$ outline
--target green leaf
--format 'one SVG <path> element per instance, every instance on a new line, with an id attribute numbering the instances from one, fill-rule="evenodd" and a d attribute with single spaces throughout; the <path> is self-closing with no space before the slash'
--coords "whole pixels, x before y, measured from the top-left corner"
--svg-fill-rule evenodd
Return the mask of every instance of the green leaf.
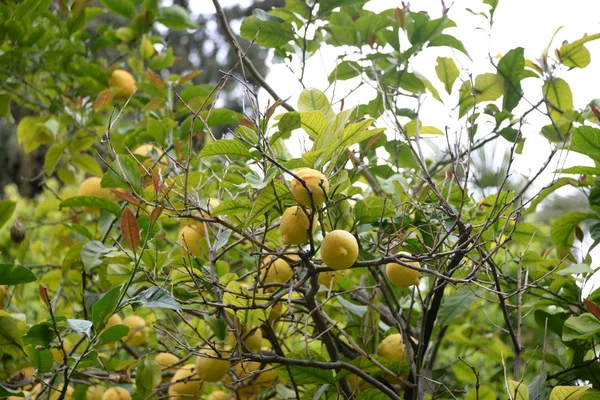
<path id="1" fill-rule="evenodd" d="M 326 121 L 329 122 L 335 119 L 335 114 L 330 105 L 329 101 L 324 93 L 316 89 L 304 89 L 300 94 L 298 101 L 298 108 L 300 112 L 319 111 L 324 115 Z M 305 124 L 303 112 L 302 115 L 302 123 Z"/>
<path id="2" fill-rule="evenodd" d="M 6 354 L 10 355 L 14 358 L 18 358 L 22 357 L 22 348 L 23 344 L 22 337 L 27 331 L 27 327 L 24 322 L 11 316 L 3 310 L 0 310 L 0 347 L 4 352 Z"/>
<path id="3" fill-rule="evenodd" d="M 460 73 L 454 62 L 453 58 L 443 57 L 437 57 L 437 64 L 435 68 L 438 77 L 443 84 L 446 90 L 450 95 L 452 88 L 455 81 L 458 77 Z"/>
<path id="4" fill-rule="evenodd" d="M 128 335 L 130 329 L 127 325 L 118 324 L 120 325 L 115 325 L 103 331 L 99 336 L 98 345 L 115 342 Z"/>
<path id="5" fill-rule="evenodd" d="M 79 333 L 83 333 L 90 338 L 91 334 L 92 326 L 92 322 L 87 320 L 71 319 L 67 319 L 67 324 L 74 332 Z"/>
<path id="6" fill-rule="evenodd" d="M 131 304 L 135 308 L 140 307 L 169 309 L 176 310 L 182 309 L 175 299 L 164 289 L 158 286 L 154 286 L 145 290 L 134 297 L 128 300 L 128 304 Z"/>
<path id="7" fill-rule="evenodd" d="M 136 12 L 134 4 L 131 0 L 101 0 L 100 2 L 108 9 L 112 12 L 123 16 L 130 19 L 134 18 Z"/>
<path id="8" fill-rule="evenodd" d="M 596 218 L 596 215 L 592 213 L 572 212 L 561 216 L 554 221 L 551 226 L 551 236 L 552 242 L 558 249 L 570 249 L 573 243 L 575 229 L 584 219 Z"/>
<path id="9" fill-rule="evenodd" d="M 245 18 L 242 23 L 240 30 L 241 35 L 247 39 L 252 41 L 253 39 L 258 44 L 265 47 L 274 48 L 282 47 L 294 38 L 293 29 L 292 25 L 287 22 L 281 22 L 265 21 L 258 18 L 254 15 L 252 15 Z"/>
<path id="10" fill-rule="evenodd" d="M 484 101 L 493 101 L 499 98 L 503 94 L 504 88 L 504 82 L 501 76 L 491 73 L 486 73 L 477 76 L 475 80 L 475 85 L 474 92 L 476 96 L 476 100 L 478 103 Z"/>
<path id="11" fill-rule="evenodd" d="M 284 204 L 283 202 L 286 198 L 290 198 L 291 195 L 286 185 L 280 181 L 273 181 L 263 189 L 252 203 L 252 210 L 245 224 L 248 226 L 256 219 L 271 210 L 278 203 Z"/>
<path id="12" fill-rule="evenodd" d="M 71 162 L 74 166 L 83 171 L 95 176 L 102 176 L 103 172 L 101 167 L 98 162 L 95 158 L 88 154 L 80 153 L 71 158 Z"/>
<path id="13" fill-rule="evenodd" d="M 576 187 L 580 185 L 577 180 L 572 178 L 563 177 L 560 178 L 550 185 L 542 190 L 532 201 L 527 209 L 525 215 L 530 214 L 536 211 L 538 205 L 552 193 L 561 187 L 568 186 L 572 186 Z"/>
<path id="14" fill-rule="evenodd" d="M 103 242 L 97 241 L 91 241 L 84 244 L 81 249 L 80 254 L 81 260 L 84 266 L 86 273 L 90 271 L 94 268 L 102 264 L 102 258 L 107 254 L 113 251 L 117 251 L 117 248 L 104 246 Z"/>
<path id="15" fill-rule="evenodd" d="M 199 158 L 218 155 L 230 155 L 246 157 L 250 157 L 249 146 L 244 143 L 238 139 L 222 139 L 216 141 L 212 143 L 207 144 L 201 151 L 198 157 Z"/>
<path id="16" fill-rule="evenodd" d="M 34 345 L 28 345 L 23 348 L 24 351 L 33 363 L 34 367 L 37 369 L 39 374 L 42 374 L 51 371 L 52 368 L 53 358 L 52 352 L 48 349 L 38 350 L 37 351 Z"/>
<path id="17" fill-rule="evenodd" d="M 539 238 L 544 236 L 538 228 L 538 226 L 532 223 L 522 222 L 518 222 L 512 234 L 512 240 L 518 243 L 525 245 L 530 245 L 532 237 Z"/>
<path id="18" fill-rule="evenodd" d="M 7 398 L 11 396 L 18 397 L 25 397 L 25 396 L 22 391 L 10 389 L 0 384 L 0 398 Z"/>
<path id="19" fill-rule="evenodd" d="M 327 121 L 323 112 L 319 111 L 310 111 L 306 112 L 300 112 L 301 122 L 302 127 L 311 138 L 315 139 L 321 135 L 324 131 L 327 125 Z"/>
<path id="20" fill-rule="evenodd" d="M 110 169 L 102 176 L 101 187 L 106 188 L 123 188 L 129 190 L 133 187 L 134 191 L 137 193 L 142 193 L 142 181 L 139 164 L 129 155 L 117 155 L 118 159 L 113 162 Z M 131 187 L 130 186 L 127 182 L 131 183 Z M 124 176 L 120 175 L 124 172 Z"/>
<path id="21" fill-rule="evenodd" d="M 33 151 L 43 144 L 51 144 L 55 138 L 50 130 L 45 124 L 47 118 L 41 117 L 27 116 L 22 118 L 17 127 L 17 138 L 19 144 L 23 145 L 25 153 L 29 153 Z"/>
<path id="22" fill-rule="evenodd" d="M 557 171 L 555 172 L 559 172 L 563 174 L 571 174 L 592 175 L 596 176 L 600 175 L 600 168 L 595 167 L 581 166 L 573 166 L 575 167 L 566 168 L 562 170 Z"/>
<path id="23" fill-rule="evenodd" d="M 107 321 L 115 312 L 121 295 L 123 285 L 120 285 L 113 288 L 92 306 L 92 321 L 96 332 L 100 331 L 105 326 Z"/>
<path id="24" fill-rule="evenodd" d="M 343 61 L 337 65 L 333 72 L 332 71 L 327 80 L 331 83 L 336 80 L 341 81 L 350 79 L 360 75 L 362 69 L 358 63 L 354 61 Z"/>
<path id="25" fill-rule="evenodd" d="M 483 0 L 483 3 L 486 4 L 490 5 L 490 14 L 492 17 L 498 5 L 499 1 L 500 0 Z"/>
<path id="26" fill-rule="evenodd" d="M 27 268 L 23 266 L 15 264 L 0 264 L 0 285 L 16 285 L 26 283 L 33 282 L 37 280 L 37 278 L 33 272 Z"/>
<path id="27" fill-rule="evenodd" d="M 569 84 L 561 78 L 550 78 L 543 86 L 543 94 L 552 105 L 558 108 L 558 111 L 552 107 L 550 114 L 553 121 L 558 121 L 561 117 L 563 112 L 573 109 L 573 96 Z"/>
<path id="28" fill-rule="evenodd" d="M 231 199 L 225 199 L 220 202 L 219 205 L 212 210 L 211 215 L 216 216 L 224 215 L 228 216 L 235 215 L 241 215 L 251 211 L 252 207 L 250 200 L 243 198 L 239 198 L 235 200 Z"/>
<path id="29" fill-rule="evenodd" d="M 88 207 L 107 211 L 116 216 L 119 216 L 121 213 L 120 207 L 115 203 L 107 198 L 92 196 L 75 196 L 64 200 L 59 204 L 59 208 L 70 207 Z"/>
<path id="30" fill-rule="evenodd" d="M 469 55 L 462 42 L 454 37 L 450 35 L 440 34 L 429 42 L 428 47 L 440 46 L 444 46 L 453 48 L 460 51 L 469 57 Z"/>
<path id="31" fill-rule="evenodd" d="M 520 82 L 522 78 L 525 66 L 524 49 L 519 47 L 509 51 L 500 61 L 498 64 L 498 69 L 499 73 L 505 80 L 504 88 L 503 107 L 504 110 L 511 111 L 518 105 L 522 95 L 521 84 Z"/>
<path id="32" fill-rule="evenodd" d="M 571 43 L 564 43 L 560 48 L 558 52 L 559 58 L 563 65 L 573 68 L 583 68 L 590 64 L 591 59 L 589 51 L 584 45 L 587 42 L 600 39 L 600 33 L 588 36 L 586 34 L 583 38 Z"/>
<path id="33" fill-rule="evenodd" d="M 485 385 L 483 385 L 478 388 L 472 387 L 467 394 L 465 400 L 496 400 L 497 398 L 496 394 L 493 389 Z"/>
<path id="34" fill-rule="evenodd" d="M 281 18 L 275 15 L 270 14 L 267 12 L 259 8 L 257 8 L 253 10 L 252 14 L 262 21 L 268 21 L 276 23 L 283 23 L 286 21 Z"/>
<path id="35" fill-rule="evenodd" d="M 587 264 L 573 264 L 569 266 L 556 272 L 557 274 L 562 276 L 574 274 L 591 273 L 593 273 L 593 269 Z"/>
<path id="36" fill-rule="evenodd" d="M 581 398 L 585 392 L 592 388 L 592 386 L 555 386 L 552 390 L 550 394 L 550 400 L 577 400 Z"/>
<path id="37" fill-rule="evenodd" d="M 443 326 L 447 325 L 456 319 L 462 317 L 477 300 L 477 296 L 473 292 L 468 290 L 464 292 L 457 290 L 444 297 L 444 301 L 441 306 L 438 314 L 437 323 L 439 326 Z"/>
<path id="38" fill-rule="evenodd" d="M 390 204 L 390 201 L 382 197 L 368 197 L 357 202 L 354 209 L 355 217 L 357 221 L 366 222 L 371 222 L 379 220 L 381 218 L 387 218 L 392 217 L 396 214 L 393 209 L 393 204 Z"/>
<path id="39" fill-rule="evenodd" d="M 56 143 L 49 148 L 45 156 L 44 163 L 44 171 L 47 176 L 51 176 L 63 153 L 64 149 L 64 145 Z"/>
<path id="40" fill-rule="evenodd" d="M 27 333 L 22 337 L 24 344 L 38 345 L 46 347 L 52 342 L 55 336 L 55 333 L 49 322 L 41 322 L 43 323 L 36 324 L 30 327 Z"/>
<path id="41" fill-rule="evenodd" d="M 595 160 L 600 161 L 600 129 L 589 126 L 578 126 L 573 132 L 572 142 L 570 147 L 571 151 L 586 155 Z"/>
<path id="42" fill-rule="evenodd" d="M 0 200 L 0 228 L 2 228 L 8 221 L 11 217 L 13 213 L 16 208 L 16 202 L 8 200 Z"/>
<path id="43" fill-rule="evenodd" d="M 600 320 L 590 313 L 584 313 L 579 316 L 570 317 L 565 322 L 562 333 L 562 340 L 565 342 L 569 342 L 573 340 L 586 340 L 591 338 L 600 332 Z"/>
<path id="44" fill-rule="evenodd" d="M 294 365 L 289 365 L 289 372 L 293 377 L 295 382 L 300 385 L 309 384 L 321 384 L 325 383 L 330 384 L 335 384 L 335 378 L 332 370 L 326 370 L 315 367 L 300 366 Z M 279 368 L 275 370 L 278 375 L 284 379 L 289 379 L 288 370 L 285 368 Z"/>
<path id="45" fill-rule="evenodd" d="M 187 10 L 177 4 L 167 7 L 161 7 L 156 20 L 169 28 L 177 30 L 190 29 L 194 29 L 198 28 L 197 23 L 192 20 L 189 15 Z"/>
<path id="46" fill-rule="evenodd" d="M 520 382 L 509 380 L 508 384 L 510 399 L 513 400 L 529 400 L 529 395 L 528 388 L 524 382 Z"/>
<path id="47" fill-rule="evenodd" d="M 336 8 L 340 7 L 353 6 L 360 6 L 367 2 L 367 0 L 321 0 L 319 3 L 319 15 L 323 15 L 332 11 Z"/>
<path id="48" fill-rule="evenodd" d="M 144 358 L 138 361 L 138 365 L 136 369 L 136 384 L 137 392 L 147 394 L 145 393 L 150 393 L 161 383 L 162 377 L 161 366 L 150 356 L 145 356 Z"/>

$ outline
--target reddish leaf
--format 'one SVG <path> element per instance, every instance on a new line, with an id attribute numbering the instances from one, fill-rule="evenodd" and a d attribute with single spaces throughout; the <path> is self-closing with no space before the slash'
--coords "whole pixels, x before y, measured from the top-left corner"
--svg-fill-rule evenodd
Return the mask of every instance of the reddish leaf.
<path id="1" fill-rule="evenodd" d="M 50 303 L 47 292 L 47 288 L 44 286 L 40 284 L 38 288 L 39 292 L 40 299 L 47 305 L 51 304 Z"/>
<path id="2" fill-rule="evenodd" d="M 150 216 L 151 224 L 154 225 L 162 213 L 163 211 L 163 207 L 161 206 L 153 209 Z"/>
<path id="3" fill-rule="evenodd" d="M 368 43 L 371 48 L 373 48 L 375 44 L 376 40 L 376 35 L 377 34 L 373 33 L 369 35 L 369 38 Z"/>
<path id="4" fill-rule="evenodd" d="M 267 121 L 270 119 L 277 107 L 286 102 L 290 99 L 288 98 L 284 100 L 277 100 L 273 105 L 268 108 L 265 116 Z"/>
<path id="5" fill-rule="evenodd" d="M 155 174 L 151 174 L 152 179 L 153 187 L 155 194 L 158 194 L 160 190 L 160 187 L 158 179 Z"/>
<path id="6" fill-rule="evenodd" d="M 161 201 L 164 200 L 173 187 L 175 183 L 175 181 L 173 181 L 167 188 L 167 189 L 163 191 L 163 195 L 161 199 Z"/>
<path id="7" fill-rule="evenodd" d="M 152 71 L 148 71 L 143 74 L 156 88 L 157 88 L 162 91 L 165 89 L 164 81 L 163 80 L 161 76 L 157 74 Z"/>
<path id="8" fill-rule="evenodd" d="M 100 93 L 94 103 L 93 106 L 94 109 L 97 110 L 104 108 L 111 104 L 113 100 L 114 96 L 114 95 L 110 89 L 106 89 L 101 92 Z"/>
<path id="9" fill-rule="evenodd" d="M 395 18 L 401 27 L 404 28 L 404 10 L 400 9 L 401 8 L 396 7 L 395 12 Z"/>
<path id="10" fill-rule="evenodd" d="M 141 203 L 131 195 L 127 193 L 119 191 L 114 189 L 110 189 L 114 194 L 124 200 L 141 208 L 143 208 Z"/>
<path id="11" fill-rule="evenodd" d="M 178 84 L 182 84 L 192 79 L 202 73 L 202 71 L 194 71 L 184 75 L 179 79 Z"/>
<path id="12" fill-rule="evenodd" d="M 120 225 L 123 237 L 127 246 L 132 250 L 138 249 L 140 240 L 139 227 L 136 219 L 134 215 L 129 208 L 125 208 L 122 215 Z"/>
<path id="13" fill-rule="evenodd" d="M 254 128 L 254 124 L 249 120 L 246 118 L 237 118 L 237 119 L 240 123 L 242 125 L 246 126 L 250 128 Z"/>
<path id="14" fill-rule="evenodd" d="M 377 141 L 383 134 L 383 132 L 377 134 L 370 139 L 367 144 L 365 148 L 365 151 L 369 150 Z"/>
<path id="15" fill-rule="evenodd" d="M 590 103 L 590 107 L 596 117 L 600 119 L 600 110 L 592 103 Z"/>
<path id="16" fill-rule="evenodd" d="M 600 307 L 589 300 L 588 299 L 584 299 L 584 302 L 589 311 L 597 318 L 600 320 Z"/>

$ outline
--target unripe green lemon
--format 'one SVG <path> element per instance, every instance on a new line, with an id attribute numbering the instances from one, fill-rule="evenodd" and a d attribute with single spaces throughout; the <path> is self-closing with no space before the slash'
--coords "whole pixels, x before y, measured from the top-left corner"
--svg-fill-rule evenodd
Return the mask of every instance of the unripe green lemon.
<path id="1" fill-rule="evenodd" d="M 325 201 L 326 197 L 326 193 L 329 189 L 329 183 L 327 178 L 321 172 L 308 168 L 304 168 L 297 171 L 295 174 L 306 183 L 311 192 L 310 194 L 300 181 L 294 178 L 290 184 L 293 196 L 298 203 L 307 207 L 312 207 L 313 203 L 317 207 L 321 206 Z M 311 196 L 312 195 L 312 203 L 311 200 Z"/>
<path id="2" fill-rule="evenodd" d="M 325 265 L 333 269 L 338 270 L 347 269 L 355 263 L 358 257 L 359 248 L 356 239 L 350 232 L 342 230 L 334 230 L 324 237 L 320 250 L 322 259 Z"/>
<path id="3" fill-rule="evenodd" d="M 220 357 L 214 350 L 210 349 L 202 352 L 211 357 L 207 357 L 200 355 L 198 356 L 196 362 L 196 372 L 203 381 L 210 382 L 216 382 L 222 379 L 227 373 L 230 367 L 230 361 L 213 357 Z M 222 357 L 227 356 L 222 351 L 220 355 Z"/>
<path id="4" fill-rule="evenodd" d="M 136 84 L 135 79 L 129 72 L 122 69 L 117 69 L 112 72 L 108 82 L 110 87 L 119 89 L 119 92 L 117 93 L 117 97 L 124 98 L 128 98 L 135 92 L 136 88 Z"/>
<path id="5" fill-rule="evenodd" d="M 413 285 L 419 285 L 419 280 L 420 272 L 416 270 L 410 268 L 397 263 L 388 263 L 386 266 L 386 275 L 391 282 L 396 285 L 400 287 L 409 287 Z M 407 262 L 407 263 L 416 267 L 420 267 L 419 262 L 415 261 Z M 410 253 L 402 252 L 398 254 L 410 255 Z"/>
<path id="6" fill-rule="evenodd" d="M 286 209 L 282 216 L 279 229 L 283 239 L 283 243 L 287 245 L 300 245 L 309 241 L 309 230 L 310 222 L 308 217 L 301 207 L 297 206 L 293 206 Z M 316 224 L 313 224 L 313 231 Z"/>

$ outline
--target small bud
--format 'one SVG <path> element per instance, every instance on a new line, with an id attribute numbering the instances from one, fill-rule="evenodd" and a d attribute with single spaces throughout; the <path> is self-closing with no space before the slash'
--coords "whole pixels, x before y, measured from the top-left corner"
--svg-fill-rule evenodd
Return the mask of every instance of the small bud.
<path id="1" fill-rule="evenodd" d="M 35 348 L 36 351 L 41 351 L 45 349 L 45 347 L 40 345 L 36 345 Z"/>
<path id="2" fill-rule="evenodd" d="M 26 234 L 26 230 L 24 226 L 20 221 L 16 220 L 11 228 L 10 233 L 11 240 L 15 243 L 19 244 L 20 243 L 25 239 Z"/>

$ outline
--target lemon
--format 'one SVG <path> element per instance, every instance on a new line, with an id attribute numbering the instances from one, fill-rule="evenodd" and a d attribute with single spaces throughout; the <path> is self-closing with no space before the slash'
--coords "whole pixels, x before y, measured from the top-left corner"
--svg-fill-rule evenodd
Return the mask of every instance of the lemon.
<path id="1" fill-rule="evenodd" d="M 266 283 L 284 283 L 290 279 L 293 275 L 293 271 L 289 264 L 284 260 L 280 258 L 270 257 L 263 261 L 262 271 L 261 275 L 261 279 Z M 298 258 L 291 254 L 290 258 Z"/>
<path id="2" fill-rule="evenodd" d="M 149 144 L 143 144 L 135 149 L 132 154 L 138 155 L 144 157 L 148 157 L 142 163 L 145 168 L 139 167 L 140 172 L 142 175 L 146 174 L 146 170 L 150 172 L 157 177 L 164 175 L 166 171 L 168 166 L 167 162 L 167 158 L 162 150 L 156 146 Z"/>
<path id="3" fill-rule="evenodd" d="M 213 392 L 208 396 L 207 400 L 229 400 L 233 398 L 233 396 L 223 391 L 217 391 Z"/>
<path id="4" fill-rule="evenodd" d="M 392 334 L 383 339 L 380 343 L 378 347 L 378 354 L 383 357 L 390 361 L 403 361 L 406 357 L 405 346 L 401 334 L 397 333 L 398 334 Z"/>
<path id="5" fill-rule="evenodd" d="M 323 272 L 319 273 L 318 278 L 318 280 L 319 284 L 327 288 L 334 288 L 337 284 L 338 282 L 344 274 L 343 272 L 333 271 L 326 271 L 328 272 Z"/>
<path id="6" fill-rule="evenodd" d="M 260 328 L 248 328 L 240 333 L 241 338 L 246 346 L 250 351 L 255 353 L 259 352 L 262 346 L 262 333 Z M 233 332 L 229 332 L 228 339 L 229 343 L 232 347 L 236 345 L 237 341 L 237 335 Z"/>
<path id="7" fill-rule="evenodd" d="M 388 263 L 386 266 L 386 275 L 391 282 L 396 285 L 400 287 L 409 287 L 413 285 L 418 285 L 420 272 L 416 270 L 410 268 L 397 263 Z M 420 267 L 419 262 L 414 261 L 412 262 L 407 262 L 407 263 L 416 267 Z M 408 253 L 404 252 L 400 252 L 399 254 L 411 255 Z"/>
<path id="8" fill-rule="evenodd" d="M 136 85 L 135 78 L 127 71 L 120 69 L 115 69 L 112 73 L 108 81 L 109 87 L 119 89 L 119 91 L 116 95 L 121 98 L 128 98 L 134 93 L 136 89 Z"/>
<path id="9" fill-rule="evenodd" d="M 121 387 L 112 387 L 105 391 L 102 397 L 102 400 L 130 400 L 133 398 L 132 397 L 129 392 L 125 389 Z"/>
<path id="10" fill-rule="evenodd" d="M 220 357 L 214 350 L 210 349 L 202 352 L 210 357 L 207 357 L 200 355 L 197 357 L 196 364 L 196 372 L 203 381 L 210 382 L 216 382 L 222 379 L 227 373 L 230 367 L 230 363 L 229 361 L 211 357 Z M 221 352 L 221 357 L 225 356 L 225 354 Z"/>
<path id="11" fill-rule="evenodd" d="M 178 370 L 175 373 L 171 380 L 172 384 L 168 388 L 169 399 L 174 400 L 182 400 L 189 399 L 191 394 L 193 396 L 199 395 L 202 388 L 202 382 L 196 374 L 194 365 L 189 364 L 183 366 Z"/>
<path id="12" fill-rule="evenodd" d="M 289 245 L 300 245 L 308 242 L 310 237 L 309 232 L 310 222 L 308 217 L 301 207 L 297 206 L 293 206 L 286 209 L 282 215 L 279 228 L 284 244 Z M 313 231 L 316 224 L 313 224 Z"/>
<path id="13" fill-rule="evenodd" d="M 329 183 L 327 178 L 320 172 L 309 168 L 304 168 L 299 170 L 294 174 L 304 181 L 306 185 L 310 190 L 311 194 L 307 191 L 302 182 L 294 178 L 290 184 L 293 196 L 298 203 L 307 207 L 312 207 L 313 203 L 317 207 L 321 206 L 325 201 L 326 197 L 326 193 L 329 189 Z"/>
<path id="14" fill-rule="evenodd" d="M 97 385 L 92 385 L 94 386 L 89 386 L 87 390 L 86 391 L 86 400 L 103 400 L 104 391 L 102 387 Z"/>
<path id="15" fill-rule="evenodd" d="M 179 362 L 179 358 L 171 353 L 162 352 L 155 355 L 155 360 L 160 366 L 163 371 L 176 371 L 178 367 L 172 366 Z M 167 377 L 163 378 L 163 382 L 168 382 L 170 378 Z"/>
<path id="16" fill-rule="evenodd" d="M 149 334 L 148 328 L 144 319 L 138 316 L 134 315 L 130 315 L 123 319 L 122 323 L 130 328 L 128 335 L 123 339 L 123 342 L 128 345 L 138 346 L 146 342 Z"/>
<path id="17" fill-rule="evenodd" d="M 202 243 L 206 238 L 203 224 L 196 224 L 192 225 L 188 225 L 184 226 L 180 229 L 178 233 L 177 240 L 184 248 L 187 252 L 197 257 L 201 257 L 204 253 Z"/>
<path id="18" fill-rule="evenodd" d="M 77 195 L 80 196 L 91 196 L 109 199 L 109 200 L 114 198 L 113 193 L 109 189 L 101 187 L 101 178 L 97 177 L 91 177 L 84 180 L 80 185 Z M 92 207 L 82 207 L 84 211 L 89 212 L 93 212 L 98 210 Z"/>
<path id="19" fill-rule="evenodd" d="M 107 329 L 113 326 L 123 324 L 123 321 L 121 317 L 117 314 L 113 314 L 108 320 L 105 329 Z"/>
<path id="20" fill-rule="evenodd" d="M 321 249 L 321 256 L 325 265 L 333 269 L 338 270 L 347 269 L 355 263 L 358 257 L 359 250 L 357 241 L 350 232 L 342 230 L 334 230 L 325 236 L 322 242 Z"/>
<path id="21" fill-rule="evenodd" d="M 62 392 L 64 385 L 65 384 L 61 383 L 55 388 L 54 389 L 50 389 L 49 400 L 58 400 Z M 66 392 L 65 393 L 64 400 L 71 400 L 73 395 L 74 390 L 72 386 L 67 386 Z M 37 386 L 37 384 L 32 391 L 37 392 L 41 391 L 41 386 L 36 390 Z M 46 398 L 46 395 L 44 395 L 44 398 Z"/>
<path id="22" fill-rule="evenodd" d="M 238 363 L 235 367 L 236 373 L 241 380 L 248 385 L 245 389 L 245 393 L 256 393 L 262 387 L 267 387 L 272 385 L 277 378 L 276 372 L 275 372 L 268 363 L 261 369 L 261 363 L 252 361 L 245 361 L 247 362 Z"/>

